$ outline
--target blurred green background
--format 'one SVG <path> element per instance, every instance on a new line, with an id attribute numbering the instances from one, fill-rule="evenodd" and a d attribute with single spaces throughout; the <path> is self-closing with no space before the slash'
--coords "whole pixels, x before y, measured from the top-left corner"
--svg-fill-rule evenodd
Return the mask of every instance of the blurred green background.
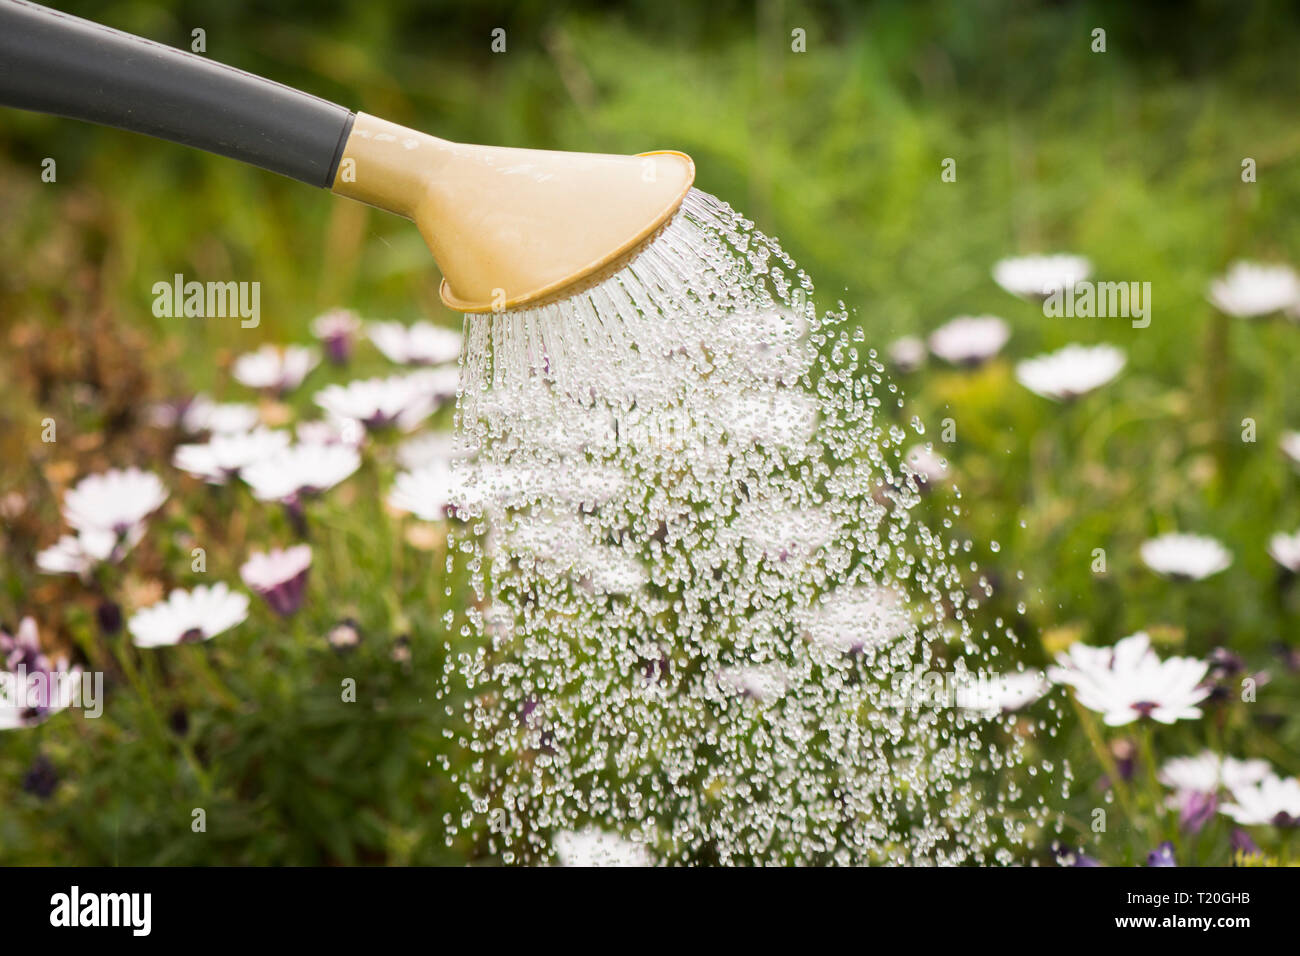
<path id="1" fill-rule="evenodd" d="M 1300 327 L 1226 319 L 1205 302 L 1205 285 L 1235 258 L 1296 262 L 1300 238 L 1300 128 L 1294 124 L 1300 17 L 1287 3 L 895 2 L 306 2 L 82 2 L 58 8 L 181 48 L 202 27 L 210 57 L 450 140 L 607 153 L 677 148 L 695 157 L 699 186 L 745 211 L 813 276 L 821 308 L 843 298 L 878 349 L 902 334 L 925 334 L 957 314 L 1001 314 L 1014 330 L 1003 357 L 973 374 L 931 367 L 902 380 L 912 414 L 957 422 L 950 457 L 980 561 L 999 587 L 991 611 L 1015 619 L 1034 664 L 1062 633 L 1102 644 L 1144 627 L 1188 654 L 1226 645 L 1275 677 L 1259 703 L 1166 732 L 1160 746 L 1172 756 L 1216 739 L 1238 756 L 1266 756 L 1285 774 L 1300 771 L 1300 697 L 1279 646 L 1295 647 L 1299 597 L 1265 552 L 1268 536 L 1300 527 L 1300 480 L 1277 450 L 1279 436 L 1300 426 Z M 258 170 L 118 131 L 6 110 L 0 118 L 0 494 L 17 493 L 0 546 L 0 622 L 35 613 L 46 636 L 107 667 L 116 695 L 103 721 L 62 716 L 37 729 L 0 736 L 0 863 L 463 862 L 483 849 L 441 830 L 462 803 L 439 760 L 463 761 L 434 704 L 448 643 L 440 556 L 373 533 L 382 517 L 364 491 L 321 517 L 357 573 L 316 580 L 299 638 L 314 649 L 310 669 L 286 668 L 253 623 L 209 646 L 145 657 L 138 685 L 116 670 L 94 620 L 96 599 L 33 571 L 33 554 L 56 537 L 59 491 L 82 474 L 112 464 L 164 468 L 170 446 L 143 423 L 146 403 L 204 390 L 232 401 L 249 397 L 229 379 L 230 358 L 263 342 L 308 341 L 308 320 L 327 307 L 460 325 L 437 301 L 438 274 L 411 225 Z M 1051 319 L 996 287 L 988 270 L 1003 255 L 1059 250 L 1090 256 L 1099 279 L 1152 282 L 1152 325 L 1135 330 L 1123 319 Z M 210 569 L 232 581 L 246 544 L 266 541 L 210 499 L 158 518 L 121 587 L 187 585 L 191 539 L 219 540 Z M 1075 341 L 1115 343 L 1130 360 L 1117 382 L 1071 408 L 1049 404 L 1014 382 L 1013 361 Z M 151 286 L 178 273 L 262 282 L 262 326 L 153 317 Z M 1173 587 L 1142 568 L 1136 550 L 1144 538 L 1171 529 L 1215 535 L 1236 555 L 1228 572 L 1191 587 Z M 342 720 L 330 704 L 340 674 L 361 674 L 386 702 L 364 721 Z M 319 638 L 341 616 L 356 616 L 368 637 L 354 657 L 337 658 Z M 60 784 L 46 797 L 23 785 L 38 758 L 55 766 Z M 1100 768 L 1077 768 L 1083 794 L 1065 810 L 1083 819 Z M 189 807 L 222 821 L 201 840 L 189 838 Z M 62 423 L 56 446 L 35 443 L 45 415 Z M 1085 753 L 1076 728 L 1067 728 L 1053 752 Z M 1152 835 L 1137 831 L 1117 859 L 1134 859 Z M 397 637 L 410 637 L 411 662 L 392 659 Z M 43 158 L 57 160 L 57 183 L 40 181 Z M 1096 547 L 1107 549 L 1107 574 L 1089 570 Z M 1257 161 L 1258 182 L 1241 182 L 1243 158 Z M 490 52 L 495 27 L 507 30 L 507 52 Z M 941 161 L 956 159 L 957 182 L 941 182 Z M 791 52 L 793 29 L 806 30 L 807 53 Z M 1242 442 L 1242 419 L 1256 421 L 1257 442 Z M 1106 53 L 1091 52 L 1095 28 L 1106 29 Z M 367 352 L 361 372 L 385 367 Z"/>

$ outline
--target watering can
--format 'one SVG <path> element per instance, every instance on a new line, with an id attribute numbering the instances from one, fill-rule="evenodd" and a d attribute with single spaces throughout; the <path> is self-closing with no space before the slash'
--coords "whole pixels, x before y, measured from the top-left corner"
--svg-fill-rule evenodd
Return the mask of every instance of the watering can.
<path id="1" fill-rule="evenodd" d="M 509 310 L 562 299 L 603 280 L 635 256 L 675 214 L 692 185 L 695 165 L 684 153 L 664 150 L 626 156 L 471 145 L 441 139 L 189 53 L 22 0 L 0 0 L 0 105 L 88 121 L 145 134 L 229 157 L 414 220 L 443 274 L 441 297 L 450 308 L 469 313 Z"/>

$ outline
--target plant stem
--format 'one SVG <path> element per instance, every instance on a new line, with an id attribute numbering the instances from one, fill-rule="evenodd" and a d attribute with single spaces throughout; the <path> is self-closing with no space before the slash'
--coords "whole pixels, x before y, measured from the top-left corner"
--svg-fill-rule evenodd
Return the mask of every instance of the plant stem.
<path id="1" fill-rule="evenodd" d="M 1163 799 L 1163 791 L 1158 781 L 1153 743 L 1153 733 L 1149 722 L 1144 719 L 1141 723 L 1139 733 L 1139 743 L 1141 759 L 1144 765 L 1148 794 L 1152 811 L 1158 821 L 1164 836 L 1180 850 L 1177 828 L 1173 822 Z"/>
<path id="2" fill-rule="evenodd" d="M 1070 698 L 1094 753 L 1103 767 L 1119 802 L 1122 810 L 1131 822 L 1135 819 L 1135 808 L 1127 785 L 1120 774 L 1113 757 L 1103 740 L 1089 711 L 1083 707 L 1071 693 Z"/>

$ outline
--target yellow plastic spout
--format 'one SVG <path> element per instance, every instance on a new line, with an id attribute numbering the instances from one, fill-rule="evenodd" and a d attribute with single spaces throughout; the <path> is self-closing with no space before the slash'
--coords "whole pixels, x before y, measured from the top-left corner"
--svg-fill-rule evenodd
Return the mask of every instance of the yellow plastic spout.
<path id="1" fill-rule="evenodd" d="M 694 163 L 685 153 L 662 151 L 626 156 L 494 147 L 453 143 L 358 112 L 331 190 L 336 193 L 413 219 L 443 273 L 440 296 L 449 307 L 467 313 L 502 311 L 560 299 L 626 263 L 676 212 L 694 181 Z"/>

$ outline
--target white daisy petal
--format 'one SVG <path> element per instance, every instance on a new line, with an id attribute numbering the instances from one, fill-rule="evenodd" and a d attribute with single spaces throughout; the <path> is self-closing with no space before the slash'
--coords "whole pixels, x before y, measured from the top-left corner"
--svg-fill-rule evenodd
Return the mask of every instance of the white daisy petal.
<path id="1" fill-rule="evenodd" d="M 435 460 L 410 471 L 398 473 L 388 499 L 391 506 L 401 511 L 407 512 L 422 520 L 431 521 L 441 520 L 453 513 L 463 493 L 461 479 L 446 462 Z"/>
<path id="2" fill-rule="evenodd" d="M 179 589 L 172 591 L 166 600 L 136 612 L 126 624 L 137 647 L 150 648 L 207 640 L 239 624 L 247 617 L 249 602 L 247 595 L 232 591 L 223 581 L 210 586 L 202 584 L 191 591 Z"/>
<path id="3" fill-rule="evenodd" d="M 905 373 L 914 371 L 922 366 L 925 362 L 927 351 L 925 343 L 921 338 L 914 336 L 904 336 L 891 343 L 886 350 L 889 360 L 898 371 Z"/>
<path id="4" fill-rule="evenodd" d="M 1281 440 L 1280 446 L 1283 452 L 1292 462 L 1300 470 L 1300 432 L 1289 432 L 1284 434 Z"/>
<path id="5" fill-rule="evenodd" d="M 1008 292 L 1023 298 L 1045 298 L 1055 291 L 1073 287 L 1091 275 L 1092 266 L 1089 260 L 1081 256 L 1058 254 L 1054 255 L 1036 255 L 1003 259 L 996 263 L 993 269 L 993 276 L 996 283 Z"/>
<path id="6" fill-rule="evenodd" d="M 928 342 L 931 352 L 948 363 L 961 366 L 974 366 L 982 363 L 997 355 L 1010 337 L 1010 330 L 1005 320 L 992 316 L 982 316 L 976 317 L 962 316 L 953 319 L 930 334 Z"/>
<path id="7" fill-rule="evenodd" d="M 167 490 L 157 475 L 134 468 L 114 469 L 84 478 L 64 496 L 63 514 L 69 525 L 80 532 L 110 532 L 120 537 L 161 507 L 168 497 Z"/>
<path id="8" fill-rule="evenodd" d="M 935 452 L 930 445 L 918 445 L 911 448 L 906 454 L 905 459 L 907 467 L 922 485 L 936 484 L 944 481 L 948 478 L 950 470 L 947 461 Z"/>
<path id="9" fill-rule="evenodd" d="M 63 535 L 54 545 L 39 552 L 36 557 L 37 568 L 44 574 L 72 574 L 85 577 L 100 564 L 117 562 L 142 539 L 144 532 L 143 523 L 129 527 L 122 536 L 112 532 L 91 529 L 74 535 Z"/>
<path id="10" fill-rule="evenodd" d="M 10 634 L 0 626 L 0 669 L 6 678 L 0 681 L 0 731 L 26 728 L 36 726 L 55 714 L 79 702 L 82 685 L 82 669 L 77 666 L 70 666 L 66 657 L 51 657 L 42 647 L 36 622 L 32 617 L 24 617 L 15 634 Z"/>
<path id="11" fill-rule="evenodd" d="M 436 370 L 402 376 L 354 381 L 346 385 L 331 385 L 316 394 L 315 402 L 331 415 L 361 422 L 370 430 L 394 426 L 405 431 L 411 431 L 433 412 L 441 401 L 448 397 L 445 392 L 446 375 Z M 452 370 L 457 380 L 460 370 Z"/>
<path id="12" fill-rule="evenodd" d="M 447 463 L 464 457 L 469 454 L 469 450 L 463 447 L 454 435 L 438 432 L 428 432 L 404 441 L 397 449 L 397 460 L 402 467 L 413 471 L 425 465 L 436 463 Z"/>
<path id="13" fill-rule="evenodd" d="M 323 493 L 349 477 L 361 466 L 361 456 L 355 448 L 344 444 L 315 444 L 299 443 L 251 464 L 241 471 L 241 477 L 260 501 L 292 501 L 302 496 Z"/>
<path id="14" fill-rule="evenodd" d="M 273 549 L 268 552 L 253 552 L 240 568 L 241 579 L 248 587 L 261 596 L 276 613 L 286 617 L 296 612 L 302 603 L 313 554 L 309 545 L 302 544 L 286 549 Z"/>
<path id="15" fill-rule="evenodd" d="M 1256 759 L 1242 760 L 1231 757 L 1223 757 L 1207 749 L 1197 756 L 1178 757 L 1167 760 L 1161 767 L 1157 778 L 1162 784 L 1178 792 L 1193 792 L 1205 794 L 1214 794 L 1224 789 L 1232 791 L 1241 787 L 1254 785 L 1270 775 L 1271 769 L 1266 761 Z"/>
<path id="16" fill-rule="evenodd" d="M 1016 376 L 1022 385 L 1041 396 L 1061 401 L 1077 398 L 1100 387 L 1115 378 L 1125 365 L 1125 355 L 1121 350 L 1109 345 L 1088 346 L 1070 345 L 1058 351 L 1020 362 L 1016 367 Z"/>
<path id="17" fill-rule="evenodd" d="M 1283 568 L 1293 573 L 1300 573 L 1300 530 L 1293 534 L 1277 533 L 1271 537 L 1268 549 L 1271 557 Z"/>
<path id="18" fill-rule="evenodd" d="M 279 392 L 286 392 L 296 388 L 321 360 L 317 349 L 300 346 L 279 347 L 267 344 L 253 352 L 241 355 L 235 362 L 231 371 L 236 380 L 248 387 Z"/>
<path id="19" fill-rule="evenodd" d="M 463 337 L 459 331 L 438 327 L 426 321 L 419 321 L 409 326 L 395 321 L 367 323 L 367 334 L 378 349 L 393 363 L 407 365 L 439 365 L 458 361 Z"/>
<path id="20" fill-rule="evenodd" d="M 1267 776 L 1257 782 L 1243 783 L 1231 790 L 1232 800 L 1221 807 L 1221 812 L 1243 825 L 1268 825 L 1293 826 L 1300 825 L 1300 781 L 1296 778 L 1282 778 L 1270 772 Z"/>
<path id="21" fill-rule="evenodd" d="M 1211 282 L 1207 297 L 1219 310 L 1235 317 L 1254 318 L 1292 307 L 1300 300 L 1300 278 L 1290 267 L 1283 265 L 1269 265 L 1240 261 L 1231 266 L 1226 275 Z"/>
<path id="22" fill-rule="evenodd" d="M 353 341 L 360 332 L 363 325 L 356 313 L 347 309 L 334 309 L 319 315 L 312 320 L 311 327 L 312 334 L 322 342 L 332 362 L 341 363 L 346 361 L 351 352 Z"/>
<path id="23" fill-rule="evenodd" d="M 215 403 L 203 395 L 198 395 L 187 405 L 180 418 L 182 429 L 191 435 L 202 432 L 229 433 L 249 431 L 260 422 L 260 412 L 256 406 L 243 403 Z"/>
<path id="24" fill-rule="evenodd" d="M 1188 580 L 1201 580 L 1225 570 L 1232 563 L 1232 554 L 1212 537 L 1175 533 L 1169 533 L 1144 542 L 1140 550 L 1142 560 L 1150 568 L 1158 573 L 1169 577 Z"/>
<path id="25" fill-rule="evenodd" d="M 176 468 L 214 484 L 223 484 L 240 473 L 242 469 L 287 448 L 291 439 L 287 432 L 259 427 L 250 432 L 215 433 L 206 443 L 179 445 L 173 454 L 173 463 Z"/>
<path id="26" fill-rule="evenodd" d="M 989 719 L 1022 709 L 1040 698 L 1049 687 L 1043 673 L 1034 669 L 1028 669 L 1022 672 L 988 675 L 980 674 L 969 682 L 958 685 L 956 696 L 957 706 Z"/>

